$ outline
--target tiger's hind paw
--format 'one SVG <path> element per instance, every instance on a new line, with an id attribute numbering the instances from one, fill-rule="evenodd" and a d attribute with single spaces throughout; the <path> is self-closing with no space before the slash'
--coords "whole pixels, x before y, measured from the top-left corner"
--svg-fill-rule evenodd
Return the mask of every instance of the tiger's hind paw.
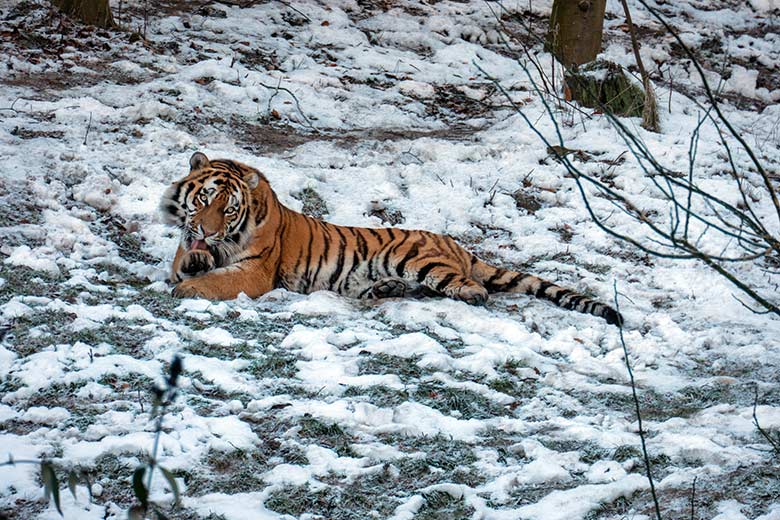
<path id="1" fill-rule="evenodd" d="M 204 298 L 209 299 L 213 297 L 206 288 L 202 287 L 198 279 L 188 279 L 177 284 L 172 291 L 172 296 L 178 298 Z"/>
<path id="2" fill-rule="evenodd" d="M 405 296 L 408 289 L 406 281 L 400 278 L 385 278 L 375 282 L 368 294 L 368 298 L 375 299 L 383 298 L 400 297 Z"/>
<path id="3" fill-rule="evenodd" d="M 471 305 L 484 305 L 488 298 L 488 291 L 483 287 L 475 285 L 464 285 L 458 289 L 454 297 Z"/>

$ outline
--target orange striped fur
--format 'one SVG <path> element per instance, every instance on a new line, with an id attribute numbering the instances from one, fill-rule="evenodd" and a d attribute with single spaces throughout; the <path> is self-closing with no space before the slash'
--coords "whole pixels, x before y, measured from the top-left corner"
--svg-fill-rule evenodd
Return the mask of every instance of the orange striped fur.
<path id="1" fill-rule="evenodd" d="M 199 151 L 192 156 L 190 174 L 167 189 L 160 206 L 167 222 L 182 229 L 182 238 L 172 265 L 171 279 L 176 285 L 172 293 L 179 297 L 201 297 L 209 299 L 232 299 L 242 292 L 255 298 L 279 286 L 302 294 L 324 289 L 355 298 L 397 297 L 416 294 L 441 295 L 474 304 L 485 303 L 489 293 L 506 292 L 530 294 L 550 301 L 561 307 L 599 316 L 614 324 L 622 324 L 622 317 L 611 307 L 532 275 L 491 266 L 464 249 L 450 237 L 426 231 L 391 228 L 365 228 L 337 226 L 293 211 L 281 204 L 264 175 L 254 168 L 231 160 L 210 160 Z"/>

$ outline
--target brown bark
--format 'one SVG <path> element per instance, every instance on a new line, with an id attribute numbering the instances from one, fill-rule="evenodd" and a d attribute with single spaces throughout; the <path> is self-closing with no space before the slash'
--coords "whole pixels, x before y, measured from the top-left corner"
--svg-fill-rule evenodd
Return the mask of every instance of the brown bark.
<path id="1" fill-rule="evenodd" d="M 606 0 L 554 0 L 547 39 L 548 46 L 557 59 L 567 68 L 593 61 L 599 52 L 601 47 L 603 24 L 606 6 Z"/>
<path id="2" fill-rule="evenodd" d="M 86 24 L 105 28 L 110 27 L 114 27 L 115 23 L 113 18 L 108 0 L 51 0 L 53 5 L 66 15 L 80 20 Z"/>

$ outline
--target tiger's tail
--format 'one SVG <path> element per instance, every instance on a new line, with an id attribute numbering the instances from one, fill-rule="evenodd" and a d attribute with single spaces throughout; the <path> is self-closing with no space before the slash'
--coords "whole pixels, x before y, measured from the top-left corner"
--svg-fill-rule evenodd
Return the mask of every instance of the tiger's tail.
<path id="1" fill-rule="evenodd" d="M 504 292 L 529 294 L 549 301 L 562 308 L 590 314 L 603 318 L 610 324 L 621 326 L 624 321 L 622 315 L 611 307 L 574 291 L 559 286 L 553 283 L 533 275 L 495 267 L 476 258 L 472 270 L 472 275 L 475 280 L 484 286 L 488 293 L 499 293 Z"/>

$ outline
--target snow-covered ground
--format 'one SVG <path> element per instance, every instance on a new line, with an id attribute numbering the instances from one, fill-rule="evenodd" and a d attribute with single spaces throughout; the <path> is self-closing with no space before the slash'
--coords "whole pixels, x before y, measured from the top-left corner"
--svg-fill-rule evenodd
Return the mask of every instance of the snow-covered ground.
<path id="1" fill-rule="evenodd" d="M 780 320 L 746 310 L 729 284 L 702 264 L 650 258 L 607 236 L 589 218 L 574 182 L 480 69 L 495 77 L 548 139 L 554 128 L 521 64 L 524 37 L 547 68 L 552 61 L 522 28 L 544 35 L 552 1 L 485 2 L 339 1 L 258 2 L 244 9 L 215 3 L 153 2 L 144 43 L 133 31 L 144 31 L 143 1 L 111 2 L 124 31 L 94 31 L 64 21 L 42 1 L 1 0 L 0 10 L 0 158 L 0 459 L 50 459 L 63 474 L 74 468 L 90 476 L 92 499 L 82 481 L 75 498 L 62 489 L 63 515 L 69 519 L 124 518 L 133 500 L 131 475 L 152 449 L 151 393 L 177 352 L 185 362 L 179 397 L 165 419 L 159 463 L 174 473 L 183 492 L 181 508 L 166 511 L 167 518 L 320 518 L 639 519 L 654 516 L 617 327 L 525 296 L 496 296 L 483 308 L 444 299 L 357 301 L 322 292 L 306 296 L 277 290 L 261 298 L 219 302 L 173 299 L 164 280 L 178 237 L 157 215 L 158 199 L 168 183 L 184 175 L 194 150 L 260 167 L 285 204 L 342 225 L 418 227 L 451 235 L 485 258 L 555 280 L 609 302 L 616 284 L 641 403 L 649 451 L 664 518 L 698 518 L 780 520 L 780 464 L 752 421 L 756 388 L 760 425 L 773 436 L 780 430 Z M 710 80 L 721 88 L 727 114 L 772 172 L 780 168 L 780 25 L 775 1 L 689 1 L 661 5 L 688 44 L 702 55 Z M 688 171 L 689 136 L 699 121 L 700 83 L 669 35 L 635 2 L 628 1 L 643 38 L 643 55 L 658 87 L 663 133 L 654 135 L 625 120 L 671 170 Z M 578 166 L 609 181 L 663 222 L 667 209 L 632 157 L 613 165 L 627 148 L 602 115 L 562 107 L 557 113 L 567 148 L 585 151 Z M 35 465 L 0 466 L 0 518 L 60 518 L 43 494 Z M 735 197 L 714 127 L 702 128 L 696 170 L 698 180 L 723 197 Z M 619 1 L 608 1 L 604 57 L 634 67 Z M 767 296 L 776 294 L 780 276 L 750 264 L 734 268 Z M 616 211 L 609 223 L 625 233 L 642 234 L 637 224 Z M 166 505 L 173 497 L 163 478 L 155 478 L 151 499 Z M 754 210 L 769 223 L 773 209 L 756 184 Z M 494 11 L 519 38 L 504 46 Z M 711 248 L 728 247 L 709 232 L 701 240 Z M 609 211 L 609 200 L 594 198 L 596 211 Z M 736 163 L 747 171 L 746 155 L 737 152 Z"/>

